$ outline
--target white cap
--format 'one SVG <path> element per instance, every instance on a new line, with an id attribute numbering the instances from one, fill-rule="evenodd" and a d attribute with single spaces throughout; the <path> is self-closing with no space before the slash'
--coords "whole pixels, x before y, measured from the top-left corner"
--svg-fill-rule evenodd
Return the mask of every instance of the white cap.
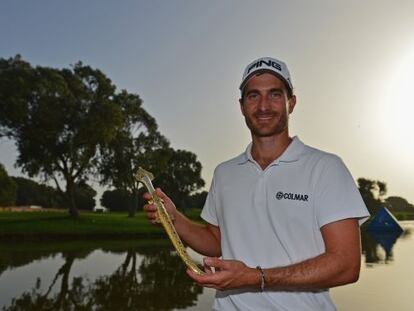
<path id="1" fill-rule="evenodd" d="M 242 81 L 239 88 L 242 93 L 244 88 L 248 81 L 252 77 L 259 72 L 267 72 L 275 74 L 279 78 L 286 82 L 292 92 L 293 90 L 293 86 L 291 80 L 290 74 L 286 64 L 282 61 L 269 57 L 263 57 L 254 61 L 247 66 L 243 74 Z"/>

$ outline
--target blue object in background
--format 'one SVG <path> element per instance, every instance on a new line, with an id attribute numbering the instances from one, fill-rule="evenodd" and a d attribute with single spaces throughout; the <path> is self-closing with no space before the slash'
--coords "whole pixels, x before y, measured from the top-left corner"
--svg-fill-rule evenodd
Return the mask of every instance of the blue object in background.
<path id="1" fill-rule="evenodd" d="M 378 211 L 370 223 L 367 228 L 368 231 L 385 232 L 394 232 L 400 234 L 404 231 L 403 230 L 401 226 L 399 225 L 398 221 L 391 213 L 387 208 L 384 207 Z"/>
<path id="2" fill-rule="evenodd" d="M 397 240 L 401 235 L 401 232 L 389 231 L 383 232 L 385 231 L 368 231 L 367 233 L 376 243 L 382 247 L 385 252 L 385 260 L 387 261 L 391 260 L 393 256 L 392 251 L 392 249 L 395 244 Z"/>

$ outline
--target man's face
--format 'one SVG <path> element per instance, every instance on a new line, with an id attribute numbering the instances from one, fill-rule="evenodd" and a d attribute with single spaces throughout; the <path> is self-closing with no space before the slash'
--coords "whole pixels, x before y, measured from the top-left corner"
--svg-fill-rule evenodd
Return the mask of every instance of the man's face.
<path id="1" fill-rule="evenodd" d="M 292 112 L 296 102 L 295 95 L 288 99 L 286 86 L 279 78 L 269 73 L 262 73 L 251 78 L 245 87 L 243 98 L 240 100 L 241 110 L 245 118 L 245 121 L 252 134 L 257 137 L 268 137 L 278 135 L 288 130 L 288 115 Z"/>

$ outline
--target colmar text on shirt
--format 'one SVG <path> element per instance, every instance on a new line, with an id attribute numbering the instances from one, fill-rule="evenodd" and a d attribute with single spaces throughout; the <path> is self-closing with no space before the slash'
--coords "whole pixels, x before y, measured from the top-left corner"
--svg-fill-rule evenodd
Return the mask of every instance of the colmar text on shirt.
<path id="1" fill-rule="evenodd" d="M 278 191 L 280 192 L 277 192 L 276 197 L 278 200 L 285 199 L 291 200 L 306 201 L 307 203 L 309 195 L 291 193 L 283 193 L 282 191 Z"/>

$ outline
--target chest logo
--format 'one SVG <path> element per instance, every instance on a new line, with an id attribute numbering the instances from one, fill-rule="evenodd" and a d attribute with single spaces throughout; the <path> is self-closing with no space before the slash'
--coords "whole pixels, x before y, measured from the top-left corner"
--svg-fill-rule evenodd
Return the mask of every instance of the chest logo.
<path id="1" fill-rule="evenodd" d="M 285 199 L 288 200 L 292 200 L 308 202 L 309 196 L 306 194 L 300 194 L 285 192 L 279 191 L 278 193 L 277 191 L 276 198 L 279 200 Z"/>

